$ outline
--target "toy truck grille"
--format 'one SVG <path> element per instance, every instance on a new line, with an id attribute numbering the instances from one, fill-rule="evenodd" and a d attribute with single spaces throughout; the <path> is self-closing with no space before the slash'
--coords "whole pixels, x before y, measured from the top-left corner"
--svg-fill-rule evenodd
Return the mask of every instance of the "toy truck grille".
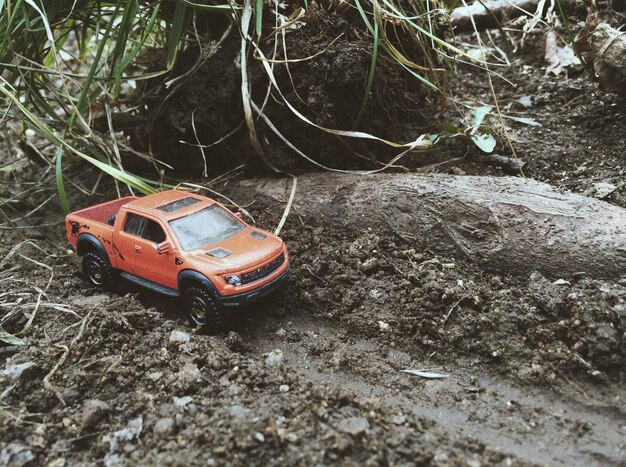
<path id="1" fill-rule="evenodd" d="M 241 284 L 247 284 L 261 279 L 267 276 L 278 269 L 285 261 L 285 255 L 283 251 L 279 257 L 266 264 L 255 270 L 245 273 L 241 275 Z"/>

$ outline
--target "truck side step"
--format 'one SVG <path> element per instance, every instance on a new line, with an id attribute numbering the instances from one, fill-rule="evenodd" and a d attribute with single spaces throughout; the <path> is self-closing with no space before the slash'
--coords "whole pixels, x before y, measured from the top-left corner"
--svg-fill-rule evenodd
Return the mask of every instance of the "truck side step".
<path id="1" fill-rule="evenodd" d="M 180 295 L 179 291 L 156 283 L 127 272 L 121 272 L 120 276 L 125 279 L 136 284 L 153 291 L 159 293 L 169 296 L 174 297 L 179 297 Z"/>

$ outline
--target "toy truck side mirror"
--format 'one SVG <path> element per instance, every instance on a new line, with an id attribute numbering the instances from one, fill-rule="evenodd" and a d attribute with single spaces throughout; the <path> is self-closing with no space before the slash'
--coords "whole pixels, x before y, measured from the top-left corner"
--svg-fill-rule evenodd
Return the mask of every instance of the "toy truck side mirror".
<path id="1" fill-rule="evenodd" d="M 235 214 L 234 212 L 235 218 L 236 216 L 239 220 L 243 220 L 243 214 L 240 212 L 236 212 Z"/>
<path id="2" fill-rule="evenodd" d="M 168 255 L 173 253 L 173 249 L 172 245 L 169 240 L 168 242 L 167 240 L 157 244 L 157 253 L 160 254 L 166 254 Z"/>

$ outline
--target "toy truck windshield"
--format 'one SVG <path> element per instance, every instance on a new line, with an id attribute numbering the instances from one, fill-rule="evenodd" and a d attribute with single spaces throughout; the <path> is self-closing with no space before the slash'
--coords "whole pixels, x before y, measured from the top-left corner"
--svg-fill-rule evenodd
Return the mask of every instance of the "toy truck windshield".
<path id="1" fill-rule="evenodd" d="M 227 239 L 238 233 L 244 229 L 244 225 L 235 218 L 219 207 L 214 205 L 192 214 L 169 222 L 184 252 L 207 247 L 211 245 Z"/>

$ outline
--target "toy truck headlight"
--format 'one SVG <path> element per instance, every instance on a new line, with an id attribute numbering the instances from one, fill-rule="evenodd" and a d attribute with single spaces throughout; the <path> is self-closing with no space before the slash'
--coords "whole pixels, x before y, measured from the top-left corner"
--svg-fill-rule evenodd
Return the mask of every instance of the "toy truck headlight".
<path id="1" fill-rule="evenodd" d="M 228 275 L 230 276 L 226 276 L 225 279 L 228 284 L 234 285 L 236 286 L 241 285 L 241 279 L 240 275 Z"/>

